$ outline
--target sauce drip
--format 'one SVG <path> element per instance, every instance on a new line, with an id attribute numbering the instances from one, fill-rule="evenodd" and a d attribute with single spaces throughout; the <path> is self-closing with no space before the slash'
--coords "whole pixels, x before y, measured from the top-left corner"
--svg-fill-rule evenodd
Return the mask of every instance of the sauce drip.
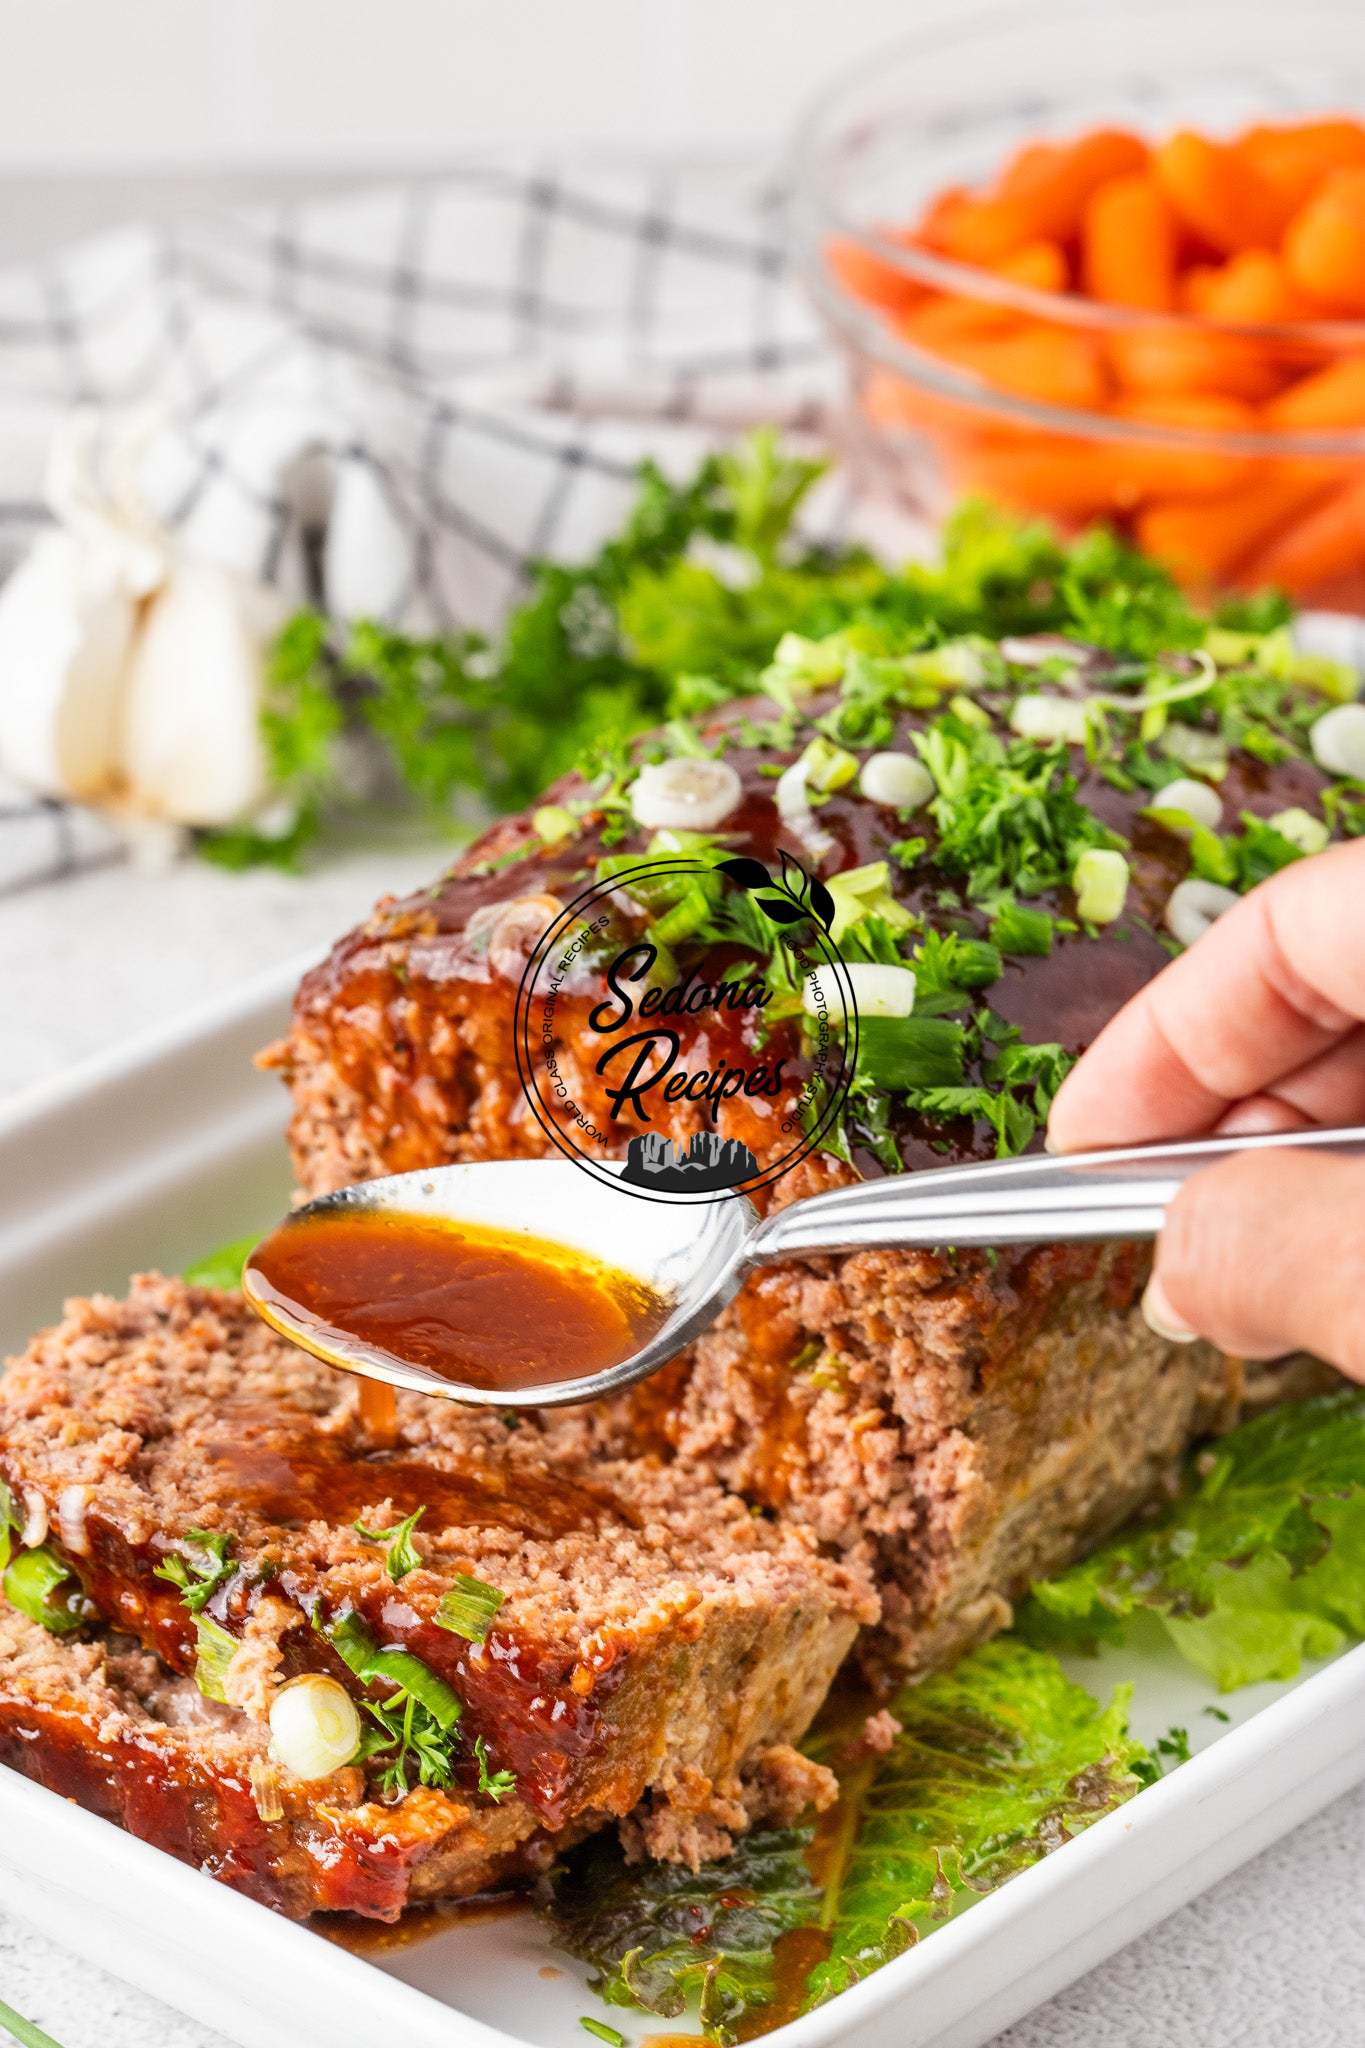
<path id="1" fill-rule="evenodd" d="M 490 1392 L 507 1392 L 574 1379 L 608 1369 L 630 1356 L 663 1324 L 668 1303 L 623 1272 L 563 1246 L 509 1232 L 409 1215 L 353 1209 L 301 1216 L 288 1220 L 252 1253 L 243 1278 L 249 1300 L 287 1334 L 302 1331 L 322 1355 L 344 1365 L 355 1342 L 448 1379 Z M 382 1406 L 369 1402 L 361 1408 L 368 1431 L 380 1438 L 391 1423 Z"/>

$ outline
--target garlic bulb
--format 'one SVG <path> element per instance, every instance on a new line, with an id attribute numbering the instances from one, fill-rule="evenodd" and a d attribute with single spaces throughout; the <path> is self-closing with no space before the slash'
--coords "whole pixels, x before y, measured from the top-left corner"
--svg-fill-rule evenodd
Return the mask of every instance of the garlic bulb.
<path id="1" fill-rule="evenodd" d="M 637 823 L 646 829 L 675 828 L 710 831 L 725 820 L 739 804 L 743 788 L 738 774 L 731 764 L 719 759 L 685 757 L 643 766 L 630 791 L 631 809 Z"/>
<path id="2" fill-rule="evenodd" d="M 285 613 L 270 593 L 221 567 L 181 558 L 140 495 L 135 474 L 157 421 L 143 413 L 114 420 L 102 473 L 95 444 L 106 425 L 89 413 L 75 413 L 54 439 L 44 488 L 59 528 L 41 534 L 0 592 L 0 769 L 28 788 L 108 807 L 142 859 L 163 858 L 178 847 L 184 828 L 250 821 L 265 805 L 269 779 L 259 729 L 266 649 Z"/>
<path id="3" fill-rule="evenodd" d="M 321 1674 L 305 1674 L 286 1683 L 276 1694 L 269 1710 L 272 1755 L 294 1776 L 307 1781 L 325 1777 L 351 1763 L 360 1744 L 361 1732 L 358 1709 L 339 1681 Z"/>
<path id="4" fill-rule="evenodd" d="M 1178 884 L 1168 900 L 1164 915 L 1166 926 L 1183 947 L 1193 945 L 1213 923 L 1240 900 L 1233 890 L 1203 879 L 1187 878 Z"/>
<path id="5" fill-rule="evenodd" d="M 869 801 L 907 811 L 918 809 L 935 794 L 934 780 L 927 767 L 916 755 L 898 751 L 885 751 L 872 754 L 862 765 L 859 784 L 861 792 Z"/>

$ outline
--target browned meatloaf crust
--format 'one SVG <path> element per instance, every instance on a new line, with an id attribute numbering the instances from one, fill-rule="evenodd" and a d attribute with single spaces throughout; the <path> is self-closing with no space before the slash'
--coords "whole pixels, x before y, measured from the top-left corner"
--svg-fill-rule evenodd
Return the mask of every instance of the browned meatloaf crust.
<path id="1" fill-rule="evenodd" d="M 666 1449 L 758 1505 L 788 1509 L 827 1546 L 869 1568 L 884 1593 L 884 1622 L 870 1654 L 906 1669 L 925 1665 L 999 1626 L 1030 1577 L 1057 1568 L 1151 1497 L 1192 1435 L 1233 1420 L 1246 1392 L 1239 1367 L 1203 1346 L 1175 1347 L 1149 1331 L 1136 1309 L 1149 1265 L 1145 1249 L 1118 1245 L 939 1255 L 911 1252 L 796 1260 L 752 1278 L 713 1330 L 664 1376 L 584 1419 L 584 1430 L 613 1445 Z M 289 1036 L 265 1055 L 293 1090 L 292 1144 L 301 1189 L 313 1195 L 362 1178 L 453 1160 L 540 1154 L 547 1143 L 520 1090 L 512 1052 L 514 996 L 528 950 L 601 853 L 603 824 L 621 822 L 587 810 L 582 837 L 543 847 L 525 819 L 499 824 L 428 891 L 383 903 L 302 982 Z M 1150 793 L 1113 787 L 1074 750 L 1081 800 L 1130 841 L 1131 884 L 1124 914 L 1096 934 L 1060 931 L 1047 957 L 1008 958 L 988 1001 L 1028 1041 L 1057 1040 L 1072 1054 L 1167 960 L 1161 911 L 1189 856 L 1180 837 L 1138 814 Z M 935 865 L 933 823 L 870 804 L 852 789 L 829 794 L 818 816 L 833 845 L 825 875 L 890 857 L 892 886 L 903 906 L 941 926 L 945 901 L 962 929 L 984 936 L 988 914 Z M 743 805 L 725 823 L 727 850 L 771 859 L 784 832 L 771 776 L 791 752 L 733 743 L 724 754 L 743 779 Z M 1317 802 L 1326 778 L 1301 758 L 1268 765 L 1235 751 L 1220 790 L 1228 818 Z M 900 1113 L 892 1129 L 905 1168 L 991 1154 L 989 1126 Z M 574 1097 L 606 1126 L 605 1100 L 574 1026 L 596 996 L 585 988 L 576 1010 L 561 997 L 559 1061 Z M 835 1179 L 886 1170 L 855 1132 L 851 1170 L 822 1155 L 776 1184 L 774 1199 L 787 1202 Z M 658 1105 L 657 1125 L 676 1138 L 697 1127 L 689 1106 Z M 890 852 L 909 828 L 928 837 L 928 852 L 907 871 Z M 758 1116 L 736 1130 L 763 1161 L 774 1143 Z M 1074 917 L 1068 888 L 1029 900 Z M 890 745 L 905 745 L 920 714 L 905 712 Z M 550 794 L 564 803 L 586 795 L 572 778 Z M 619 847 L 638 855 L 649 836 L 636 830 Z M 1259 1374 L 1258 1392 L 1275 1391 L 1283 1377 Z"/>
<path id="2" fill-rule="evenodd" d="M 0 1470 L 30 1524 L 73 1566 L 98 1614 L 141 1642 L 176 1673 L 195 1671 L 197 1626 L 176 1585 L 156 1573 L 196 1527 L 229 1536 L 232 1571 L 204 1611 L 241 1643 L 222 1684 L 229 1702 L 259 1726 L 281 1681 L 320 1668 L 364 1694 L 321 1630 L 345 1615 L 359 1615 L 377 1642 L 414 1651 L 463 1701 L 460 1759 L 449 1791 L 414 1791 L 393 1811 L 400 1840 L 410 1813 L 421 1839 L 373 1911 L 396 1912 L 406 1896 L 461 1893 L 544 1858 L 546 1842 L 633 1813 L 633 1839 L 686 1860 L 724 1849 L 752 1810 L 791 1804 L 790 1744 L 803 1733 L 873 1601 L 857 1573 L 820 1556 L 808 1534 L 755 1516 L 711 1481 L 650 1456 L 585 1458 L 574 1425 L 503 1418 L 400 1395 L 395 1441 L 379 1449 L 362 1432 L 355 1382 L 302 1354 L 261 1325 L 238 1298 L 143 1276 L 127 1299 L 78 1301 L 0 1379 Z M 485 1641 L 476 1644 L 434 1622 L 441 1595 L 464 1573 L 505 1596 Z M 421 1506 L 416 1566 L 397 1581 L 353 1525 L 386 1529 Z M 515 1773 L 515 1791 L 496 1805 L 477 1791 L 476 1740 L 490 1770 Z M 808 1769 L 805 1791 L 824 1789 Z"/>
<path id="3" fill-rule="evenodd" d="M 517 1845 L 515 1816 L 500 1809 L 420 1787 L 396 1805 L 370 1799 L 360 1770 L 341 1771 L 317 1786 L 291 1781 L 268 1760 L 268 1729 L 245 1714 L 204 1699 L 190 1680 L 175 1675 L 126 1635 L 72 1641 L 53 1634 L 0 1603 L 0 1762 L 292 1918 L 337 1909 L 392 1921 L 406 1904 L 468 1891 L 530 1861 L 530 1845 Z M 543 1856 L 548 1838 L 533 1838 Z"/>

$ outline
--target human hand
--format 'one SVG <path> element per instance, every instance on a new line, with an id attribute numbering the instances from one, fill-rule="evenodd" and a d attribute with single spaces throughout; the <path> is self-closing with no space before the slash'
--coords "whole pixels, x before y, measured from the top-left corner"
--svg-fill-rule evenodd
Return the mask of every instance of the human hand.
<path id="1" fill-rule="evenodd" d="M 1295 863 L 1256 888 L 1134 998 L 1101 1033 L 1056 1094 L 1049 1123 L 1048 1147 L 1059 1152 L 1226 1132 L 1253 1132 L 1365 1123 L 1365 840 Z M 1168 1213 L 1142 1309 L 1155 1330 L 1180 1342 L 1202 1335 L 1232 1355 L 1262 1358 L 1302 1347 L 1365 1381 L 1365 1162 L 1290 1151 L 1242 1155 L 1198 1173 L 1180 1190 Z"/>

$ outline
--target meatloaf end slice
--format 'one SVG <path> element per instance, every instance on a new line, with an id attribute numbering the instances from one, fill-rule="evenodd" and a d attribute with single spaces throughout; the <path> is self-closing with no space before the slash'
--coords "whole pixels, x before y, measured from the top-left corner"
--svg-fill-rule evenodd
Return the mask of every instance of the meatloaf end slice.
<path id="1" fill-rule="evenodd" d="M 269 1758 L 267 1729 L 240 1711 L 203 1698 L 191 1680 L 172 1673 L 127 1635 L 100 1633 L 79 1642 L 56 1637 L 9 1606 L 0 1605 L 0 1762 L 291 1918 L 339 1909 L 390 1922 L 410 1903 L 467 1893 L 544 1866 L 553 1852 L 552 1839 L 514 1810 L 466 1802 L 456 1795 L 419 1787 L 394 1804 L 372 1800 L 360 1769 L 342 1771 L 316 1785 L 290 1780 Z"/>
<path id="2" fill-rule="evenodd" d="M 578 1832 L 645 1807 L 644 1836 L 658 1851 L 691 1860 L 724 1846 L 754 1808 L 772 1811 L 781 1757 L 806 1728 L 874 1601 L 857 1571 L 822 1558 L 808 1534 L 754 1514 L 703 1474 L 648 1456 L 606 1456 L 571 1423 L 512 1419 L 400 1395 L 395 1439 L 379 1448 L 363 1433 L 355 1383 L 267 1331 L 239 1298 L 145 1275 L 125 1300 L 79 1300 L 0 1379 L 0 1475 L 69 1565 L 100 1618 L 135 1637 L 175 1672 L 193 1674 L 203 1619 L 237 1639 L 221 1690 L 253 1722 L 265 1719 L 279 1684 L 305 1670 L 321 1669 L 381 1705 L 387 1688 L 358 1678 L 334 1646 L 338 1623 L 361 1624 L 375 1644 L 414 1652 L 463 1702 L 450 1791 L 502 1840 Z M 208 1555 L 189 1531 L 207 1531 L 227 1549 L 222 1580 L 197 1616 L 165 1573 L 171 1559 Z M 481 1642 L 437 1623 L 442 1598 L 463 1575 L 502 1596 Z M 358 1532 L 390 1529 L 418 1509 L 415 1567 L 393 1577 L 386 1548 Z M 482 1770 L 513 1773 L 516 1787 L 496 1804 L 478 1789 Z M 470 1889 L 456 1860 L 448 1890 Z M 822 1796 L 825 1780 L 808 1770 L 807 1790 Z"/>

